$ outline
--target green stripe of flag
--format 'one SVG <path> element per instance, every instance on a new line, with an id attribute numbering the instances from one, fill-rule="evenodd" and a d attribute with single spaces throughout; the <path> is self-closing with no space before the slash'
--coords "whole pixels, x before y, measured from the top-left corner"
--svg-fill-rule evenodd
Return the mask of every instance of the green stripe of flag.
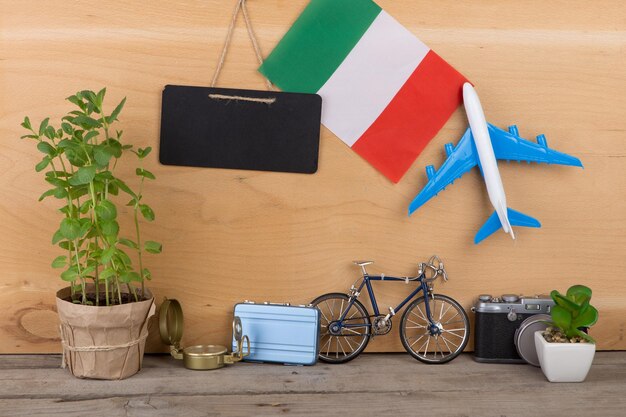
<path id="1" fill-rule="evenodd" d="M 381 11 L 377 4 L 369 0 L 312 0 L 278 45 L 258 70 L 284 91 L 308 93 L 316 93 L 331 76 L 364 34 Z"/>

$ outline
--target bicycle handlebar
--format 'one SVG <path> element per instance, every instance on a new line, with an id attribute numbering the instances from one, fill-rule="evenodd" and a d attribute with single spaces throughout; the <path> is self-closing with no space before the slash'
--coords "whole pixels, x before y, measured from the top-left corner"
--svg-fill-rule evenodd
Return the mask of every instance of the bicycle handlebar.
<path id="1" fill-rule="evenodd" d="M 435 280 L 440 274 L 444 280 L 444 281 L 448 281 L 448 277 L 446 272 L 444 268 L 444 264 L 441 260 L 437 255 L 433 255 L 428 261 L 427 263 L 419 263 L 420 274 L 424 275 L 426 282 L 431 282 Z M 433 274 L 432 278 L 427 276 L 427 268 L 431 270 Z M 434 263 L 437 262 L 437 264 Z"/>

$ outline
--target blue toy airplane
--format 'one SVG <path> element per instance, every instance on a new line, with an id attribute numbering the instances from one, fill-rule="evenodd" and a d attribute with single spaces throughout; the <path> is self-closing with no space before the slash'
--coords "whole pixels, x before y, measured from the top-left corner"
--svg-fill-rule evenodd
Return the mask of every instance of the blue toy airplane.
<path id="1" fill-rule="evenodd" d="M 452 143 L 445 144 L 445 150 L 448 157 L 436 173 L 433 165 L 426 166 L 426 171 L 429 181 L 409 206 L 409 215 L 420 207 L 450 184 L 474 167 L 478 166 L 485 181 L 491 203 L 494 207 L 495 211 L 477 233 L 473 242 L 477 244 L 501 228 L 515 239 L 512 226 L 538 227 L 542 226 L 536 219 L 507 207 L 505 195 L 496 160 L 511 160 L 564 165 L 583 167 L 578 158 L 550 149 L 544 135 L 537 136 L 537 144 L 520 137 L 516 126 L 510 126 L 507 132 L 493 125 L 486 123 L 480 102 L 473 87 L 468 83 L 463 87 L 464 103 L 470 125 L 455 148 Z"/>

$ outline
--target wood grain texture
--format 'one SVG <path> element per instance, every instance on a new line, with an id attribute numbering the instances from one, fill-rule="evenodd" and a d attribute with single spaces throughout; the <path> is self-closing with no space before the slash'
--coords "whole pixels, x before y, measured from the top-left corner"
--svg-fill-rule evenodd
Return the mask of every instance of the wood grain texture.
<path id="1" fill-rule="evenodd" d="M 405 215 L 409 202 L 425 183 L 424 165 L 440 165 L 444 158 L 443 143 L 457 141 L 467 122 L 460 108 L 396 186 L 388 181 L 324 128 L 321 139 L 319 172 L 312 175 L 159 166 L 154 153 L 146 165 L 159 178 L 144 193 L 156 210 L 157 221 L 145 226 L 145 237 L 163 242 L 164 254 L 147 259 L 155 278 L 150 285 L 159 300 L 165 296 L 179 298 L 185 310 L 185 343 L 228 343 L 232 306 L 243 299 L 306 302 L 325 292 L 345 291 L 358 276 L 352 259 L 376 259 L 374 271 L 403 275 L 415 273 L 416 264 L 436 252 L 445 259 L 451 280 L 436 289 L 459 300 L 468 310 L 478 293 L 543 293 L 581 282 L 592 287 L 601 319 L 593 331 L 600 349 L 626 349 L 626 256 L 626 44 L 626 9 L 620 1 L 571 1 L 443 2 L 379 0 L 379 4 L 476 84 L 490 122 L 504 127 L 515 122 L 527 138 L 544 132 L 551 147 L 581 157 L 586 169 L 552 166 L 499 164 L 511 207 L 541 219 L 541 230 L 517 229 L 517 242 L 500 233 L 474 247 L 471 238 L 492 211 L 478 172 L 468 174 L 410 218 Z M 64 284 L 49 266 L 58 251 L 48 243 L 60 220 L 54 201 L 35 202 L 46 185 L 33 168 L 39 157 L 32 143 L 18 141 L 24 114 L 38 121 L 47 116 L 58 119 L 70 106 L 62 99 L 79 89 L 108 87 L 109 104 L 126 96 L 128 101 L 120 123 L 129 142 L 158 149 L 161 88 L 166 84 L 209 85 L 233 6 L 233 0 L 177 1 L 23 1 L 18 7 L 11 0 L 0 0 L 0 225 L 0 303 L 5 310 L 0 319 L 0 352 L 59 352 L 53 294 Z M 306 4 L 306 0 L 250 2 L 249 8 L 262 49 L 267 55 Z M 244 27 L 239 25 L 219 85 L 264 89 Z M 393 305 L 409 290 L 404 284 L 377 285 L 381 306 Z M 368 351 L 401 351 L 396 331 L 371 343 Z M 154 333 L 148 343 L 151 351 L 162 349 Z M 123 164 L 119 172 L 132 175 L 131 167 Z"/>
<path id="2" fill-rule="evenodd" d="M 406 354 L 366 354 L 347 364 L 335 365 L 319 364 L 309 367 L 241 363 L 214 371 L 191 371 L 183 368 L 181 362 L 164 355 L 146 355 L 144 369 L 130 379 L 119 381 L 78 380 L 59 367 L 59 355 L 5 355 L 0 357 L 0 414 L 14 417 L 49 416 L 84 416 L 87 410 L 91 416 L 195 416 L 345 415 L 348 407 L 351 415 L 375 416 L 386 414 L 421 416 L 513 417 L 526 416 L 539 408 L 548 415 L 588 416 L 591 404 L 595 415 L 622 417 L 626 401 L 623 395 L 626 379 L 626 354 L 622 352 L 602 352 L 597 354 L 585 384 L 550 384 L 538 368 L 526 365 L 486 364 L 476 363 L 469 354 L 463 354 L 447 365 L 439 366 L 421 364 Z"/>

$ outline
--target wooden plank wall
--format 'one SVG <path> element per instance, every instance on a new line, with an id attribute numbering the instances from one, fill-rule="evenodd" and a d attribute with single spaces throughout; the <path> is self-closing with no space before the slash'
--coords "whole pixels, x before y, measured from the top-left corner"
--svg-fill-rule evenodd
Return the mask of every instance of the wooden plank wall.
<path id="1" fill-rule="evenodd" d="M 164 242 L 164 254 L 148 259 L 154 275 L 151 287 L 160 301 L 166 295 L 182 301 L 186 316 L 186 342 L 227 343 L 232 305 L 240 300 L 308 302 L 321 293 L 346 290 L 358 276 L 351 259 L 374 259 L 379 273 L 414 274 L 417 263 L 436 252 L 445 259 L 451 280 L 436 289 L 458 299 L 468 310 L 478 293 L 539 293 L 581 282 L 592 287 L 601 318 L 593 333 L 600 349 L 626 349 L 626 175 L 626 11 L 622 1 L 474 1 L 379 0 L 379 4 L 475 83 L 490 121 L 501 126 L 517 123 L 523 136 L 545 133 L 551 146 L 581 158 L 586 169 L 552 166 L 500 164 L 510 206 L 541 219 L 541 230 L 518 229 L 516 242 L 501 233 L 474 247 L 472 236 L 492 211 L 478 172 L 468 174 L 410 218 L 405 215 L 408 203 L 425 183 L 424 165 L 440 165 L 444 159 L 443 143 L 457 141 L 467 124 L 460 108 L 396 186 L 389 182 L 324 128 L 321 139 L 319 173 L 306 175 L 160 166 L 154 152 L 146 164 L 159 178 L 145 192 L 155 209 L 158 221 L 145 227 L 145 236 Z M 59 352 L 53 295 L 63 284 L 49 264 L 59 251 L 48 243 L 60 219 L 54 201 L 36 202 L 46 185 L 33 168 L 40 157 L 31 143 L 18 141 L 24 114 L 38 121 L 49 115 L 57 119 L 71 107 L 62 99 L 78 90 L 107 87 L 110 105 L 125 96 L 129 99 L 121 120 L 126 139 L 138 146 L 158 146 L 161 90 L 165 84 L 207 85 L 210 81 L 230 17 L 233 0 L 173 1 L 0 1 L 0 307 L 0 352 Z M 306 0 L 250 1 L 249 8 L 263 52 L 267 55 L 306 4 Z M 220 82 L 222 86 L 264 89 L 244 27 L 240 21 Z M 378 285 L 382 306 L 392 305 L 409 290 L 404 284 Z M 368 351 L 397 351 L 403 349 L 395 333 L 372 342 Z M 161 349 L 156 337 L 151 338 L 150 350 Z M 122 166 L 120 170 L 132 176 L 131 166 Z"/>

